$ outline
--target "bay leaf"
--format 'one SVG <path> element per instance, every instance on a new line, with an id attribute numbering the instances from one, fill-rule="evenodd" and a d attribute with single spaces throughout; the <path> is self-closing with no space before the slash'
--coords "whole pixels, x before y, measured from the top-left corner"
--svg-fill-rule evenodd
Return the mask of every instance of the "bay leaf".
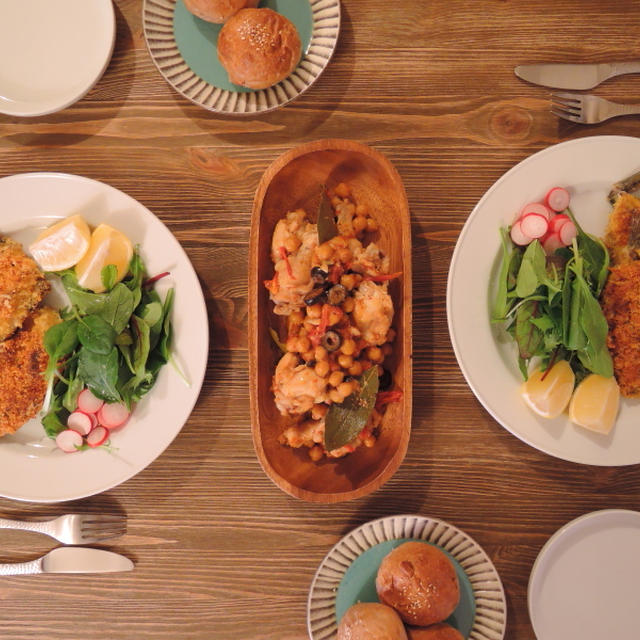
<path id="1" fill-rule="evenodd" d="M 318 239 L 320 245 L 326 242 L 339 234 L 335 219 L 335 214 L 323 184 L 321 190 L 320 203 L 318 208 L 317 221 Z"/>
<path id="2" fill-rule="evenodd" d="M 351 394 L 340 404 L 333 403 L 326 414 L 324 444 L 326 450 L 331 451 L 345 445 L 354 439 L 367 423 L 375 406 L 379 385 L 377 366 L 372 366 L 359 379 L 359 390 Z"/>

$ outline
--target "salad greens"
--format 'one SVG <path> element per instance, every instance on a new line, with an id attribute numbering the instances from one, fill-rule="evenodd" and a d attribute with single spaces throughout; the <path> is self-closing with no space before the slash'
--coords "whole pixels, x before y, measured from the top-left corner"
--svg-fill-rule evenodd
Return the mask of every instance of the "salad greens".
<path id="1" fill-rule="evenodd" d="M 502 247 L 502 260 L 491 319 L 495 323 L 506 323 L 506 330 L 516 341 L 518 348 L 518 365 L 526 381 L 531 358 L 540 358 L 542 368 L 546 369 L 562 358 L 569 361 L 578 382 L 590 372 L 610 378 L 613 374 L 613 365 L 606 343 L 608 326 L 598 300 L 608 275 L 609 257 L 607 249 L 599 239 L 584 232 L 571 212 L 567 210 L 577 229 L 578 233 L 571 246 L 557 250 L 550 256 L 546 255 L 540 243 L 536 239 L 524 248 L 511 244 L 508 229 L 501 229 Z"/>
<path id="2" fill-rule="evenodd" d="M 129 409 L 153 387 L 162 366 L 171 361 L 172 328 L 170 319 L 174 297 L 174 288 L 168 290 L 164 302 L 151 286 L 155 279 L 145 282 L 145 267 L 136 248 L 130 263 L 128 274 L 122 282 L 115 283 L 116 275 L 110 264 L 104 268 L 101 275 L 106 289 L 105 293 L 94 293 L 79 286 L 73 269 L 58 274 L 71 303 L 69 307 L 61 311 L 62 322 L 50 328 L 44 336 L 44 346 L 49 358 L 49 364 L 45 373 L 48 389 L 44 405 L 46 413 L 41 421 L 48 436 L 54 437 L 66 427 L 67 416 L 77 408 L 77 397 L 85 386 L 97 397 L 108 403 L 123 403 Z"/>

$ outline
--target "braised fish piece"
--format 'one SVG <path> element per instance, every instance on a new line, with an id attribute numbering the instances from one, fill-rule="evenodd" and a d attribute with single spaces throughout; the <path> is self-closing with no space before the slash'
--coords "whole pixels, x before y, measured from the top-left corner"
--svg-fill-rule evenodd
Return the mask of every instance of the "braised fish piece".
<path id="1" fill-rule="evenodd" d="M 43 345 L 43 337 L 48 328 L 60 322 L 60 317 L 54 309 L 42 306 L 25 319 L 22 327 L 9 338 L 0 343 L 0 437 L 14 432 L 36 415 L 42 404 L 46 391 L 46 383 L 43 375 L 48 363 L 48 357 Z"/>
<path id="2" fill-rule="evenodd" d="M 27 317 L 41 302 L 50 289 L 50 285 L 34 261 L 25 254 L 20 244 L 8 238 L 0 236 L 0 341 L 4 340 L 10 336 L 21 326 Z"/>

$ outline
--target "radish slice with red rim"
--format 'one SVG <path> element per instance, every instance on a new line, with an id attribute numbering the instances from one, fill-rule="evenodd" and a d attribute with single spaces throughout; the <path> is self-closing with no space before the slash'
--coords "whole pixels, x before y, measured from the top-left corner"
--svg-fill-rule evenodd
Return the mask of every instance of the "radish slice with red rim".
<path id="1" fill-rule="evenodd" d="M 547 194 L 545 198 L 545 204 L 554 211 L 559 212 L 566 210 L 570 202 L 570 194 L 564 187 L 553 187 Z"/>
<path id="2" fill-rule="evenodd" d="M 557 214 L 552 217 L 549 226 L 549 231 L 553 233 L 554 232 L 559 232 L 562 226 L 571 220 L 568 215 L 562 214 Z"/>
<path id="3" fill-rule="evenodd" d="M 543 204 L 535 202 L 526 205 L 522 209 L 520 215 L 520 219 L 528 214 L 533 213 L 544 216 L 548 220 L 550 220 L 552 216 L 552 211 Z"/>
<path id="4" fill-rule="evenodd" d="M 113 429 L 122 426 L 128 419 L 131 413 L 123 403 L 105 403 L 98 413 L 98 420 L 100 424 L 110 429 Z"/>
<path id="5" fill-rule="evenodd" d="M 575 224 L 570 220 L 562 226 L 558 232 L 561 242 L 566 246 L 570 245 L 575 237 L 577 236 L 577 229 Z"/>
<path id="6" fill-rule="evenodd" d="M 74 411 L 67 417 L 67 427 L 77 432 L 82 436 L 86 435 L 92 430 L 93 426 L 92 417 L 80 411 Z"/>
<path id="7" fill-rule="evenodd" d="M 558 232 L 556 232 L 548 235 L 545 239 L 542 244 L 544 250 L 547 255 L 551 255 L 556 249 L 562 248 L 567 245 L 562 243 L 562 241 Z"/>
<path id="8" fill-rule="evenodd" d="M 66 429 L 58 434 L 55 440 L 58 447 L 63 451 L 67 453 L 72 453 L 77 451 L 83 444 L 83 439 L 79 432 L 72 429 Z"/>
<path id="9" fill-rule="evenodd" d="M 94 396 L 88 388 L 85 388 L 78 396 L 77 403 L 78 409 L 84 413 L 91 414 L 97 413 L 103 405 L 104 401 Z"/>
<path id="10" fill-rule="evenodd" d="M 94 448 L 102 445 L 107 439 L 109 435 L 108 429 L 103 426 L 97 426 L 90 432 L 86 438 L 86 441 L 89 446 Z"/>
<path id="11" fill-rule="evenodd" d="M 542 215 L 535 213 L 526 213 L 520 220 L 520 227 L 523 234 L 533 239 L 542 238 L 547 233 L 549 225 L 548 220 Z"/>
<path id="12" fill-rule="evenodd" d="M 521 225 L 521 221 L 519 220 L 512 225 L 510 232 L 510 236 L 515 245 L 523 246 L 528 245 L 533 239 L 522 232 Z"/>

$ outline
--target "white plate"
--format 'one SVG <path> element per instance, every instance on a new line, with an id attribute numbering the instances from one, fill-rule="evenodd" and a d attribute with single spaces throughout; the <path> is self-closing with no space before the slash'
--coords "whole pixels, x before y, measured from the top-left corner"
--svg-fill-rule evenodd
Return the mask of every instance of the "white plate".
<path id="1" fill-rule="evenodd" d="M 16 116 L 39 116 L 64 109 L 84 96 L 101 77 L 112 55 L 115 39 L 115 14 L 111 0 L 0 0 L 0 73 L 0 113 Z"/>
<path id="2" fill-rule="evenodd" d="M 630 640 L 638 638 L 638 577 L 640 573 L 640 513 L 626 510 L 603 510 L 587 514 L 570 522 L 553 535 L 544 546 L 534 564 L 528 586 L 528 608 L 535 634 L 539 640 L 565 640 L 570 637 L 585 640 L 601 640 L 605 638 Z"/>
<path id="3" fill-rule="evenodd" d="M 561 143 L 534 154 L 511 169 L 490 188 L 474 209 L 463 228 L 453 255 L 449 273 L 447 293 L 447 311 L 450 336 L 459 365 L 471 389 L 489 413 L 504 427 L 523 441 L 543 452 L 570 461 L 588 464 L 614 466 L 640 463 L 640 408 L 637 401 L 623 400 L 616 424 L 609 435 L 603 436 L 572 424 L 566 415 L 550 420 L 536 416 L 521 400 L 519 389 L 523 381 L 517 365 L 515 345 L 502 329 L 490 323 L 489 317 L 500 260 L 499 228 L 510 224 L 521 207 L 529 202 L 542 199 L 549 188 L 557 185 L 566 186 L 572 194 L 571 209 L 587 232 L 602 236 L 611 210 L 607 197 L 612 184 L 640 170 L 640 139 L 620 136 L 597 136 Z"/>
<path id="4" fill-rule="evenodd" d="M 424 541 L 436 545 L 448 553 L 464 572 L 472 590 L 472 600 L 463 605 L 463 597 L 460 605 L 473 610 L 459 611 L 459 619 L 471 626 L 468 637 L 477 640 L 502 640 L 505 634 L 507 610 L 504 590 L 499 576 L 491 560 L 480 546 L 465 533 L 442 520 L 415 515 L 395 515 L 368 522 L 355 529 L 341 539 L 326 555 L 313 578 L 307 603 L 307 627 L 310 640 L 335 640 L 337 629 L 336 613 L 338 608 L 345 609 L 353 603 L 352 593 L 345 597 L 348 601 L 337 602 L 341 599 L 340 587 L 344 577 L 357 559 L 363 554 L 368 554 L 364 564 L 368 565 L 372 558 L 378 558 L 375 547 L 384 543 L 408 539 Z M 364 583 L 376 579 L 370 567 L 359 566 L 355 575 L 349 575 L 354 583 L 358 583 L 362 595 L 369 591 Z M 352 591 L 353 583 L 346 589 Z"/>
<path id="5" fill-rule="evenodd" d="M 172 319 L 174 334 L 172 352 L 191 384 L 188 388 L 170 364 L 163 367 L 153 388 L 137 405 L 127 426 L 110 434 L 114 452 L 99 449 L 67 454 L 55 448 L 53 441 L 46 437 L 39 420 L 33 419 L 14 434 L 0 439 L 0 496 L 37 502 L 55 502 L 81 498 L 110 489 L 141 471 L 165 450 L 186 422 L 197 399 L 205 375 L 208 353 L 208 318 L 200 284 L 190 261 L 173 235 L 150 211 L 132 198 L 112 187 L 90 179 L 72 175 L 49 173 L 32 173 L 0 178 L 0 232 L 26 244 L 33 238 L 37 229 L 75 213 L 81 213 L 92 227 L 103 221 L 124 232 L 134 243 L 138 244 L 149 275 L 169 271 L 171 275 L 160 280 L 156 288 L 163 299 L 168 288 L 175 287 L 175 304 Z"/>

